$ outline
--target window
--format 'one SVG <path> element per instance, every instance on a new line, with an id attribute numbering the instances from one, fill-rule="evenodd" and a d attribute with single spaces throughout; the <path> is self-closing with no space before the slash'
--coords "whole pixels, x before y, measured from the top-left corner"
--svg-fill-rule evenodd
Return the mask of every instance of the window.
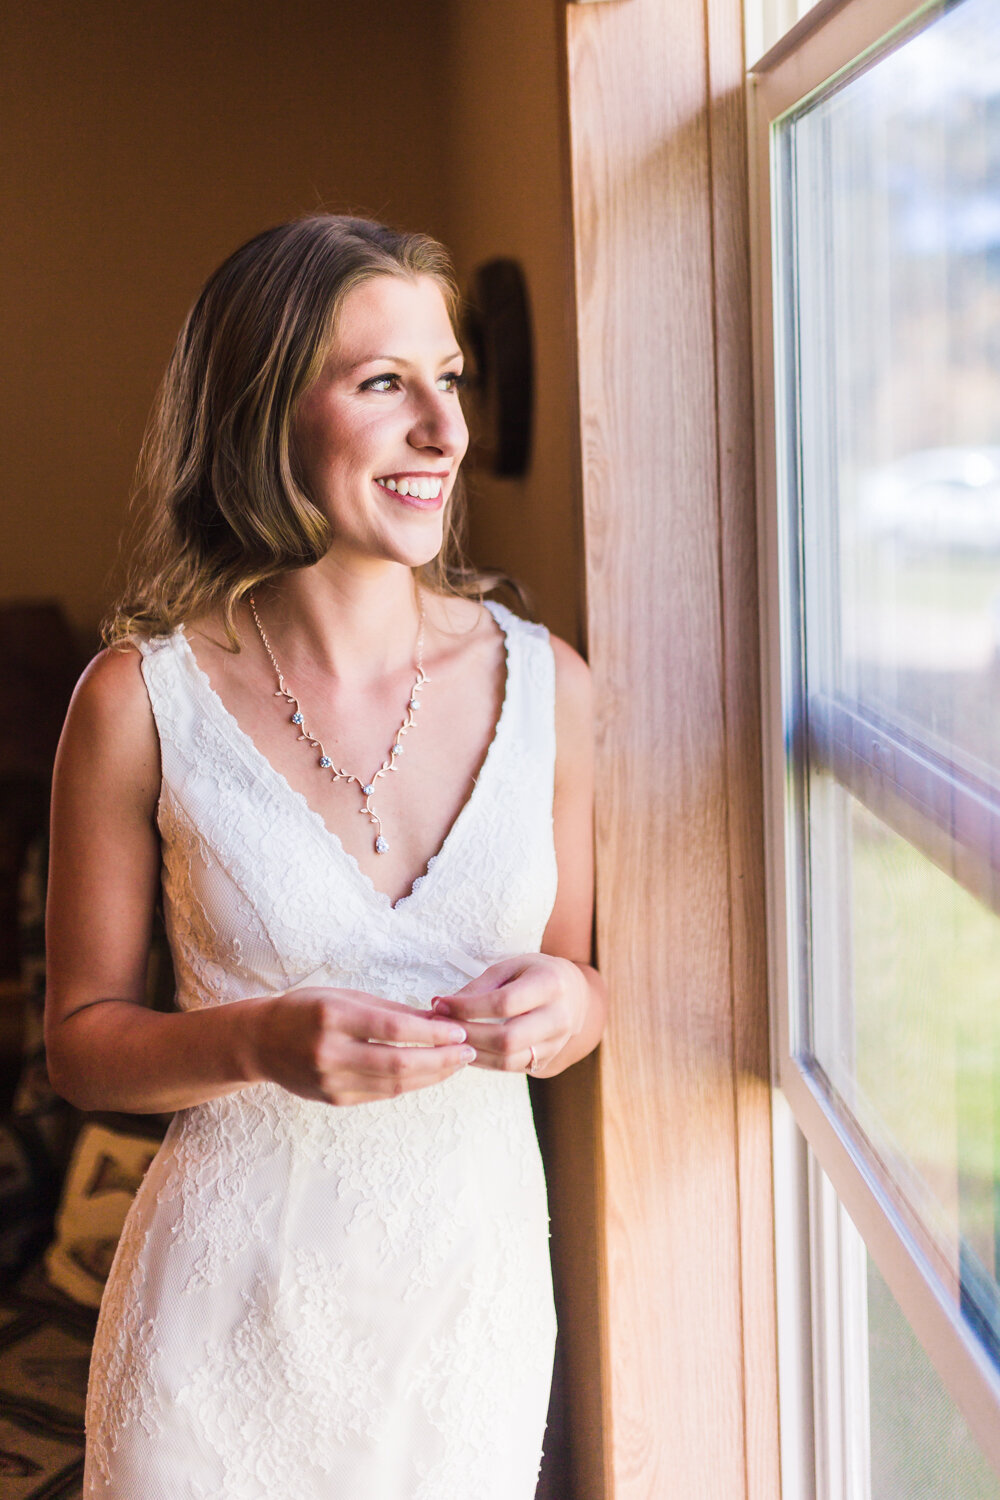
<path id="1" fill-rule="evenodd" d="M 778 1083 L 797 1133 L 783 1168 L 788 1214 L 778 1222 L 787 1258 L 799 1210 L 809 1251 L 782 1287 L 799 1286 L 808 1305 L 815 1418 L 810 1448 L 795 1459 L 818 1495 L 903 1500 L 939 1493 L 966 1500 L 1000 1496 L 1000 1093 L 1000 196 L 1000 0 L 930 4 L 911 16 L 897 0 L 846 0 L 754 74 L 756 270 L 769 805 L 771 944 Z M 927 1478 L 947 1454 L 948 1489 Z M 914 1419 L 920 1403 L 941 1413 L 938 1425 Z M 803 1356 L 784 1350 L 786 1373 Z"/>

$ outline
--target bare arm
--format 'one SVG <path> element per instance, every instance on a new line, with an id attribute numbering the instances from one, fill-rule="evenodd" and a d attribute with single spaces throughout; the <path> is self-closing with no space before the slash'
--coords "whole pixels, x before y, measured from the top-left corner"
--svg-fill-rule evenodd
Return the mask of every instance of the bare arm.
<path id="1" fill-rule="evenodd" d="M 455 995 L 434 1002 L 436 1012 L 468 1023 L 470 1039 L 477 1048 L 477 1066 L 523 1072 L 535 1056 L 534 1076 L 554 1076 L 593 1050 L 601 1039 L 606 1013 L 606 990 L 600 974 L 590 965 L 593 913 L 593 807 L 594 783 L 592 698 L 589 669 L 576 652 L 560 640 L 553 639 L 556 662 L 556 717 L 557 751 L 553 814 L 555 844 L 559 877 L 556 901 L 543 937 L 542 953 L 524 955 L 493 965 Z"/>
<path id="2" fill-rule="evenodd" d="M 463 1029 L 358 992 L 318 989 L 166 1015 L 150 1012 L 143 1004 L 152 915 L 159 887 L 160 851 L 155 819 L 160 783 L 159 745 L 136 651 L 106 651 L 88 667 L 74 695 L 57 754 L 53 791 L 47 926 L 46 1048 L 54 1088 L 80 1107 L 152 1112 L 176 1110 L 270 1079 L 303 1096 L 342 1104 L 383 1097 L 442 1080 L 469 1059 L 462 1051 Z M 411 1049 L 379 1044 L 399 1041 L 423 1043 Z"/>
<path id="3" fill-rule="evenodd" d="M 557 898 L 542 941 L 542 952 L 572 961 L 586 987 L 581 1000 L 583 1011 L 580 1029 L 555 1056 L 534 1070 L 540 1077 L 558 1073 L 596 1048 L 606 1023 L 607 993 L 603 979 L 590 962 L 593 939 L 594 891 L 594 797 L 595 791 L 593 694 L 589 668 L 579 655 L 559 640 L 555 640 L 557 679 L 556 721 L 557 753 L 554 805 L 554 832 L 559 878 Z"/>

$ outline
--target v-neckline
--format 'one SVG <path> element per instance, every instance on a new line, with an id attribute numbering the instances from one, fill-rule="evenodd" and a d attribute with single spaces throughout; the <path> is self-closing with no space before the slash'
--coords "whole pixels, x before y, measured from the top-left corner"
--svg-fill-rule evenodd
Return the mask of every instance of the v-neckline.
<path id="1" fill-rule="evenodd" d="M 359 883 L 389 913 L 397 912 L 413 900 L 423 888 L 458 834 L 478 796 L 508 716 L 513 661 L 512 656 L 509 611 L 497 601 L 482 601 L 501 631 L 504 648 L 504 688 L 501 704 L 486 751 L 470 792 L 447 830 L 439 847 L 402 895 L 396 900 L 379 888 L 323 817 L 308 800 L 267 757 L 224 702 L 197 658 L 183 626 L 176 628 L 175 637 L 181 644 L 183 658 L 204 699 L 228 732 L 229 737 L 260 781 L 273 783 L 273 789 L 301 807 L 304 819 L 322 839 L 326 840 Z"/>

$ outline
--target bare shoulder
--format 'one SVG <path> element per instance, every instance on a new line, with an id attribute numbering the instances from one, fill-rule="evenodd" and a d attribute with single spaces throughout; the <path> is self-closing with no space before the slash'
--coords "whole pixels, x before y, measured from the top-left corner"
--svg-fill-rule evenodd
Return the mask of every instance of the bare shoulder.
<path id="1" fill-rule="evenodd" d="M 152 717 L 141 669 L 141 655 L 134 645 L 124 644 L 103 649 L 85 668 L 74 691 L 71 712 L 79 716 L 84 716 L 96 726 L 110 719 Z"/>
<path id="2" fill-rule="evenodd" d="M 582 727 L 591 723 L 593 712 L 593 698 L 591 672 L 588 664 L 575 649 L 559 637 L 549 636 L 555 663 L 557 716 L 574 722 Z"/>
<path id="3" fill-rule="evenodd" d="M 564 786 L 567 782 L 584 791 L 590 787 L 593 771 L 593 700 L 590 667 L 575 649 L 558 637 L 550 636 L 555 665 L 555 710 L 557 750 L 556 767 L 557 784 Z"/>
<path id="4" fill-rule="evenodd" d="M 153 715 L 142 674 L 142 656 L 132 644 L 106 648 L 88 664 L 74 690 L 59 748 L 57 769 L 88 769 L 102 778 L 113 778 L 118 784 L 152 796 L 159 783 L 159 744 Z"/>

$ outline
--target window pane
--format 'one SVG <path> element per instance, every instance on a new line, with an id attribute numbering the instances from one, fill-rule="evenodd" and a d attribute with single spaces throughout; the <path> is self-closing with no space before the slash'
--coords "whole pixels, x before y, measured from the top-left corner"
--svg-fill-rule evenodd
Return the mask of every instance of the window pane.
<path id="1" fill-rule="evenodd" d="M 1000 1484 L 976 1445 L 960 1412 L 951 1400 L 873 1262 L 869 1258 L 867 1280 L 868 1341 L 870 1410 L 871 1500 L 1000 1500 Z"/>
<path id="2" fill-rule="evenodd" d="M 786 129 L 795 206 L 797 307 L 809 664 L 813 688 L 865 703 L 988 780 L 1000 775 L 1000 217 L 1000 11 L 995 0 L 964 0 L 893 52 L 802 112 Z"/>
<path id="3" fill-rule="evenodd" d="M 924 1228 L 942 1277 L 995 1354 L 1000 1354 L 1000 1320 L 994 1280 L 1000 1254 L 996 1205 L 1000 1146 L 1000 919 L 826 776 L 817 776 L 811 797 L 814 835 L 814 910 L 841 911 L 840 923 L 816 924 L 813 949 L 815 1023 L 812 1048 L 839 1105 L 853 1116 L 898 1194 Z"/>

